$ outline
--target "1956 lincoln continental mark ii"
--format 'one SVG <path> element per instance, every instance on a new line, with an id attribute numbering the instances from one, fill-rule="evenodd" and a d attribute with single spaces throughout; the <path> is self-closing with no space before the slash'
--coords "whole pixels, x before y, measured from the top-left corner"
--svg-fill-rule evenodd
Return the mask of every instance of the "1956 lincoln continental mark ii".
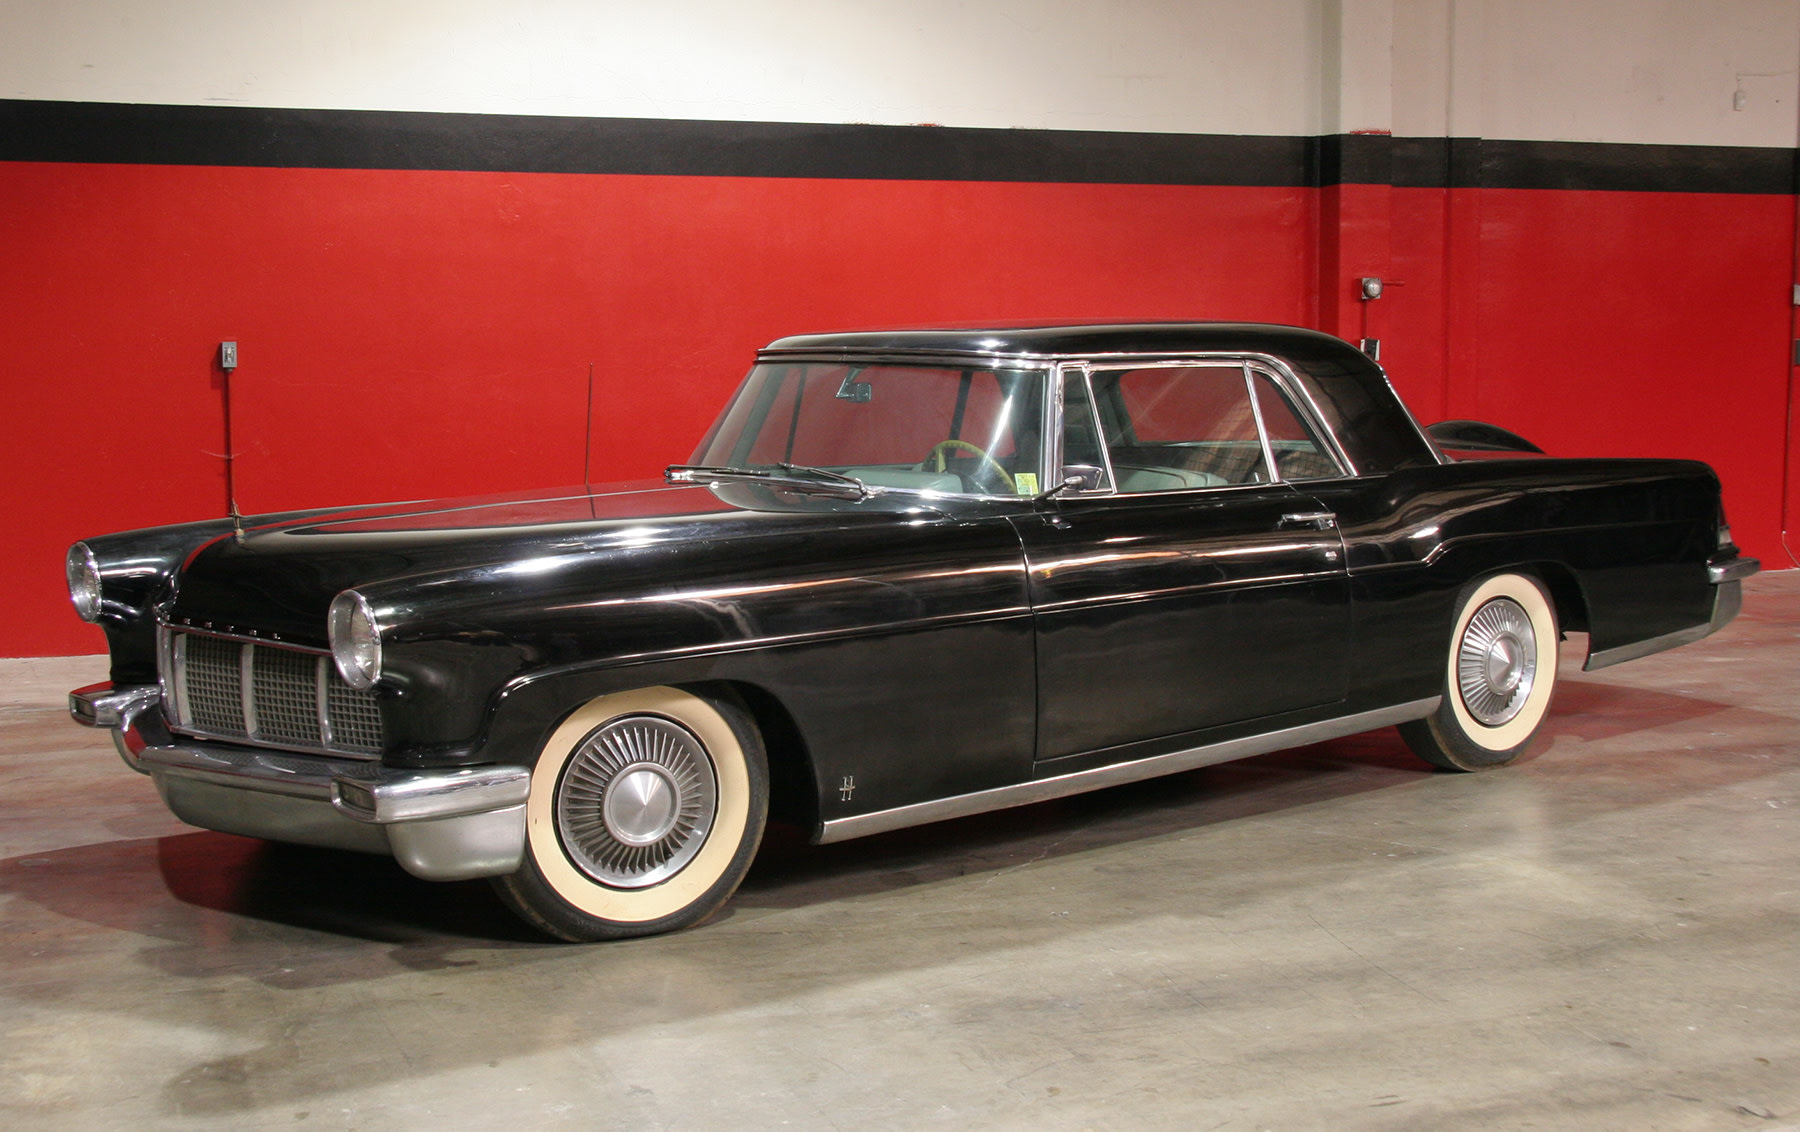
<path id="1" fill-rule="evenodd" d="M 527 921 L 564 940 L 591 940 L 681 929 L 719 910 L 746 874 L 771 814 L 827 842 L 1007 807 L 1396 724 L 1412 750 L 1435 767 L 1468 771 L 1507 765 L 1531 744 L 1553 695 L 1560 633 L 1587 632 L 1591 669 L 1700 639 L 1732 619 L 1755 563 L 1734 548 L 1711 469 L 1685 460 L 1452 459 L 1444 449 L 1510 434 L 1469 423 L 1422 431 L 1375 363 L 1339 339 L 1299 328 L 1238 324 L 1157 323 L 824 334 L 784 338 L 765 349 L 692 458 L 661 481 L 507 497 L 214 520 L 93 538 L 72 546 L 66 568 L 76 610 L 108 635 L 112 680 L 71 694 L 74 718 L 106 729 L 182 821 L 234 834 L 389 854 L 423 879 L 487 878 Z"/>

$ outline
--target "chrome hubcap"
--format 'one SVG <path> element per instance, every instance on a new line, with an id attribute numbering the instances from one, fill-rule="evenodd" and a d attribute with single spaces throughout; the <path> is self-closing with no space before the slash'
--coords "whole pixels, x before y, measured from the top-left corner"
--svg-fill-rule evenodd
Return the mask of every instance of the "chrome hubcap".
<path id="1" fill-rule="evenodd" d="M 606 830 L 617 840 L 632 847 L 655 844 L 671 831 L 679 815 L 676 804 L 677 788 L 667 771 L 655 764 L 642 764 L 627 768 L 617 774 L 602 797 L 602 815 Z"/>
<path id="2" fill-rule="evenodd" d="M 1459 646 L 1457 665 L 1458 686 L 1464 706 L 1477 721 L 1489 726 L 1501 726 L 1516 717 L 1530 697 L 1537 665 L 1537 643 L 1530 619 L 1523 607 L 1511 599 L 1502 597 L 1486 602 L 1469 621 Z"/>
<path id="3" fill-rule="evenodd" d="M 697 737 L 676 723 L 656 716 L 632 716 L 612 721 L 589 735 L 571 756 L 558 789 L 555 812 L 558 836 L 572 862 L 591 878 L 615 888 L 643 888 L 660 882 L 679 872 L 699 852 L 713 823 L 717 789 L 711 760 Z"/>

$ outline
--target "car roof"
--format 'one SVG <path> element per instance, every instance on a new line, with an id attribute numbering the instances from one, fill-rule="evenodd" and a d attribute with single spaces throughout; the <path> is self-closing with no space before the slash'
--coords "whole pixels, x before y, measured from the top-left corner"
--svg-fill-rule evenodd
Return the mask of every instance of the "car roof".
<path id="1" fill-rule="evenodd" d="M 1389 384 L 1382 367 L 1345 340 L 1319 331 L 1280 324 L 1194 321 L 1130 321 L 928 327 L 790 336 L 774 341 L 758 355 L 768 361 L 809 358 L 857 363 L 885 358 L 1033 360 L 1179 357 L 1192 354 L 1268 355 L 1282 360 L 1302 385 L 1360 474 L 1383 472 L 1410 465 L 1436 464 L 1440 457 Z"/>
<path id="2" fill-rule="evenodd" d="M 1134 321 L 927 327 L 799 335 L 780 338 L 764 348 L 763 353 L 901 353 L 1039 357 L 1090 357 L 1111 354 L 1177 354 L 1203 352 L 1269 353 L 1279 355 L 1354 352 L 1354 347 L 1331 335 L 1301 327 L 1261 323 L 1196 321 Z"/>

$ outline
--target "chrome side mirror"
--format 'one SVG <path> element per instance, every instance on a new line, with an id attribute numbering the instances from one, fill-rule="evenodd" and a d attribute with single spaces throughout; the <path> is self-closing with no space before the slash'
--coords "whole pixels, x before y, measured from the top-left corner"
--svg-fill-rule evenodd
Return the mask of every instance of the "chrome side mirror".
<path id="1" fill-rule="evenodd" d="M 1070 464 L 1063 467 L 1064 477 L 1062 484 L 1067 490 L 1090 491 L 1100 488 L 1104 470 L 1097 466 L 1082 464 Z"/>

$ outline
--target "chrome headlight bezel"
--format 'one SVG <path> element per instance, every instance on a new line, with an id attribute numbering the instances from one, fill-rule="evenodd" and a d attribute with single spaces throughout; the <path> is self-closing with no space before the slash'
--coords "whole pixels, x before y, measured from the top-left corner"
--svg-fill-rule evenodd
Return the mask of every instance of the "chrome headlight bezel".
<path id="1" fill-rule="evenodd" d="M 81 619 L 89 623 L 98 622 L 104 606 L 102 581 L 96 557 L 86 543 L 78 541 L 71 546 L 66 557 L 65 571 L 72 603 Z"/>
<path id="2" fill-rule="evenodd" d="M 339 673 L 353 689 L 368 690 L 381 678 L 382 660 L 381 625 L 374 615 L 366 599 L 354 590 L 345 590 L 337 595 L 331 604 L 328 619 L 328 638 L 334 663 Z"/>

